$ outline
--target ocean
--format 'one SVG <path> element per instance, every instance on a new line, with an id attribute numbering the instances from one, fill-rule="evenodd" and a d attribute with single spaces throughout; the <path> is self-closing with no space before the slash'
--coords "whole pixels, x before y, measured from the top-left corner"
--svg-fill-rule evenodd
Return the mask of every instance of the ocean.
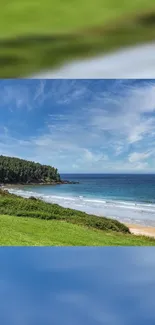
<path id="1" fill-rule="evenodd" d="M 56 203 L 64 207 L 68 207 L 74 209 L 83 211 L 100 216 L 104 216 L 114 218 L 120 221 L 128 223 L 147 225 L 151 226 L 155 226 L 155 175 L 148 175 L 110 174 L 62 174 L 61 178 L 67 180 L 80 182 L 80 184 L 67 184 L 52 186 L 49 185 L 45 186 L 28 186 L 10 189 L 9 191 L 24 197 L 35 196 L 40 198 L 47 202 Z"/>

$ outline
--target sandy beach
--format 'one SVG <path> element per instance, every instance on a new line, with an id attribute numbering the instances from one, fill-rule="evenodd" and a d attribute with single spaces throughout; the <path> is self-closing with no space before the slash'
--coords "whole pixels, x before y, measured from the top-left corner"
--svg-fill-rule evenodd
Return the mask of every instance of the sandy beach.
<path id="1" fill-rule="evenodd" d="M 126 224 L 129 228 L 131 232 L 132 233 L 136 235 L 142 235 L 151 237 L 155 238 L 155 227 L 144 226 L 132 224 Z"/>

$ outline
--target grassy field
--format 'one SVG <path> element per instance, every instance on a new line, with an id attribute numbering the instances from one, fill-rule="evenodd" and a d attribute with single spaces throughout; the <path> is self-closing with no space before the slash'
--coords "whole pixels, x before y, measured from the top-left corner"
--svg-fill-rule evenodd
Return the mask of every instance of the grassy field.
<path id="1" fill-rule="evenodd" d="M 8 0 L 10 1 L 1 0 L 0 21 L 1 38 L 13 37 L 33 34 L 46 34 L 44 35 L 55 33 L 68 33 L 78 31 L 85 28 L 95 26 L 103 26 L 103 27 L 117 19 L 121 19 L 125 16 L 132 15 L 151 10 L 155 7 L 154 0 L 146 1 L 148 0 L 116 0 L 104 0 L 94 0 L 90 1 L 76 0 L 59 0 L 55 1 L 51 0 Z"/>
<path id="2" fill-rule="evenodd" d="M 49 204 L 38 200 L 21 198 L 7 193 L 0 192 L 0 245 L 7 246 L 11 245 L 22 246 L 122 246 L 155 246 L 155 240 L 147 237 L 131 235 L 129 229 L 121 223 L 115 220 L 107 218 L 103 218 L 92 216 L 82 212 L 70 209 L 66 209 L 54 204 Z"/>
<path id="3" fill-rule="evenodd" d="M 155 5 L 154 0 L 117 0 L 117 6 L 115 0 L 95 0 L 91 1 L 59 0 L 55 1 L 47 0 L 37 0 L 31 1 L 25 0 L 21 1 L 17 0 L 10 0 L 9 2 L 1 0 L 0 21 L 1 34 L 0 39 L 0 77 L 15 77 L 26 76 L 33 73 L 59 65 L 65 61 L 71 60 L 85 56 L 90 56 L 102 52 L 111 51 L 122 46 L 134 44 L 149 41 L 155 39 Z"/>
<path id="4" fill-rule="evenodd" d="M 14 216 L 0 215 L 0 245 L 3 246 L 148 246 L 155 246 L 155 240 L 148 238 L 140 236 L 136 236 L 129 234 L 125 234 L 109 231 L 103 231 L 73 224 L 64 221 L 31 219 L 26 217 L 21 218 Z"/>

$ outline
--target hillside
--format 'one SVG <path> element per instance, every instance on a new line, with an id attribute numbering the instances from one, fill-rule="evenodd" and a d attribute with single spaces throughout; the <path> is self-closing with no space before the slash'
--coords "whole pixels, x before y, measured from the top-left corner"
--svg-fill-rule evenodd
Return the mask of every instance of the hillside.
<path id="1" fill-rule="evenodd" d="M 131 234 L 127 226 L 115 220 L 103 217 L 99 217 L 74 210 L 61 207 L 59 205 L 46 203 L 38 199 L 32 198 L 27 199 L 16 196 L 0 190 L 0 245 L 14 245 L 23 246 L 27 245 L 36 246 L 118 246 L 122 245 L 135 246 L 155 246 L 155 241 L 154 239 L 141 236 L 136 236 Z"/>
<path id="2" fill-rule="evenodd" d="M 21 183 L 19 184 L 41 183 L 45 183 L 60 182 L 60 176 L 58 172 L 57 168 L 56 168 L 38 163 L 17 158 L 2 156 L 1 154 L 0 159 L 0 183 L 7 184 L 14 184 Z"/>
<path id="3" fill-rule="evenodd" d="M 106 231 L 102 231 L 70 223 L 64 221 L 50 220 L 42 220 L 23 217 L 24 218 L 19 218 L 15 216 L 0 215 L 0 246 L 147 246 L 155 246 L 155 240 L 145 237 L 140 236 L 136 236 L 129 234 L 124 234 L 120 232 Z"/>
<path id="4" fill-rule="evenodd" d="M 120 48 L 139 44 L 151 42 L 155 39 L 154 24 L 154 15 L 155 9 L 154 0 L 129 0 L 131 1 L 123 0 L 103 0 L 81 1 L 65 0 L 61 1 L 41 0 L 40 1 L 14 0 L 9 1 L 1 0 L 0 20 L 1 34 L 0 68 L 1 78 L 17 78 L 27 76 L 31 76 L 37 73 L 46 71 L 57 68 L 66 62 L 88 57 L 107 53 Z"/>
<path id="5" fill-rule="evenodd" d="M 4 214 L 21 217 L 28 217 L 48 220 L 52 220 L 65 221 L 71 223 L 102 230 L 110 230 L 125 233 L 129 233 L 129 229 L 124 225 L 116 220 L 103 217 L 99 217 L 92 215 L 79 211 L 67 208 L 64 208 L 56 204 L 47 203 L 39 199 L 35 199 L 34 197 L 30 197 L 29 199 L 14 195 L 9 193 L 5 191 L 0 190 L 0 215 L 4 215 Z"/>

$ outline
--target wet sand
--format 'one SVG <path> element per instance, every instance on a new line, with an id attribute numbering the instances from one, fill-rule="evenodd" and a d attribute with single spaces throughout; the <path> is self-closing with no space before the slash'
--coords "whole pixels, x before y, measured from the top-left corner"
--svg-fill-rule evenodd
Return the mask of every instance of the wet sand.
<path id="1" fill-rule="evenodd" d="M 131 224 L 126 224 L 129 228 L 131 232 L 132 233 L 136 235 L 142 235 L 151 237 L 155 238 L 155 227 L 144 226 Z"/>

